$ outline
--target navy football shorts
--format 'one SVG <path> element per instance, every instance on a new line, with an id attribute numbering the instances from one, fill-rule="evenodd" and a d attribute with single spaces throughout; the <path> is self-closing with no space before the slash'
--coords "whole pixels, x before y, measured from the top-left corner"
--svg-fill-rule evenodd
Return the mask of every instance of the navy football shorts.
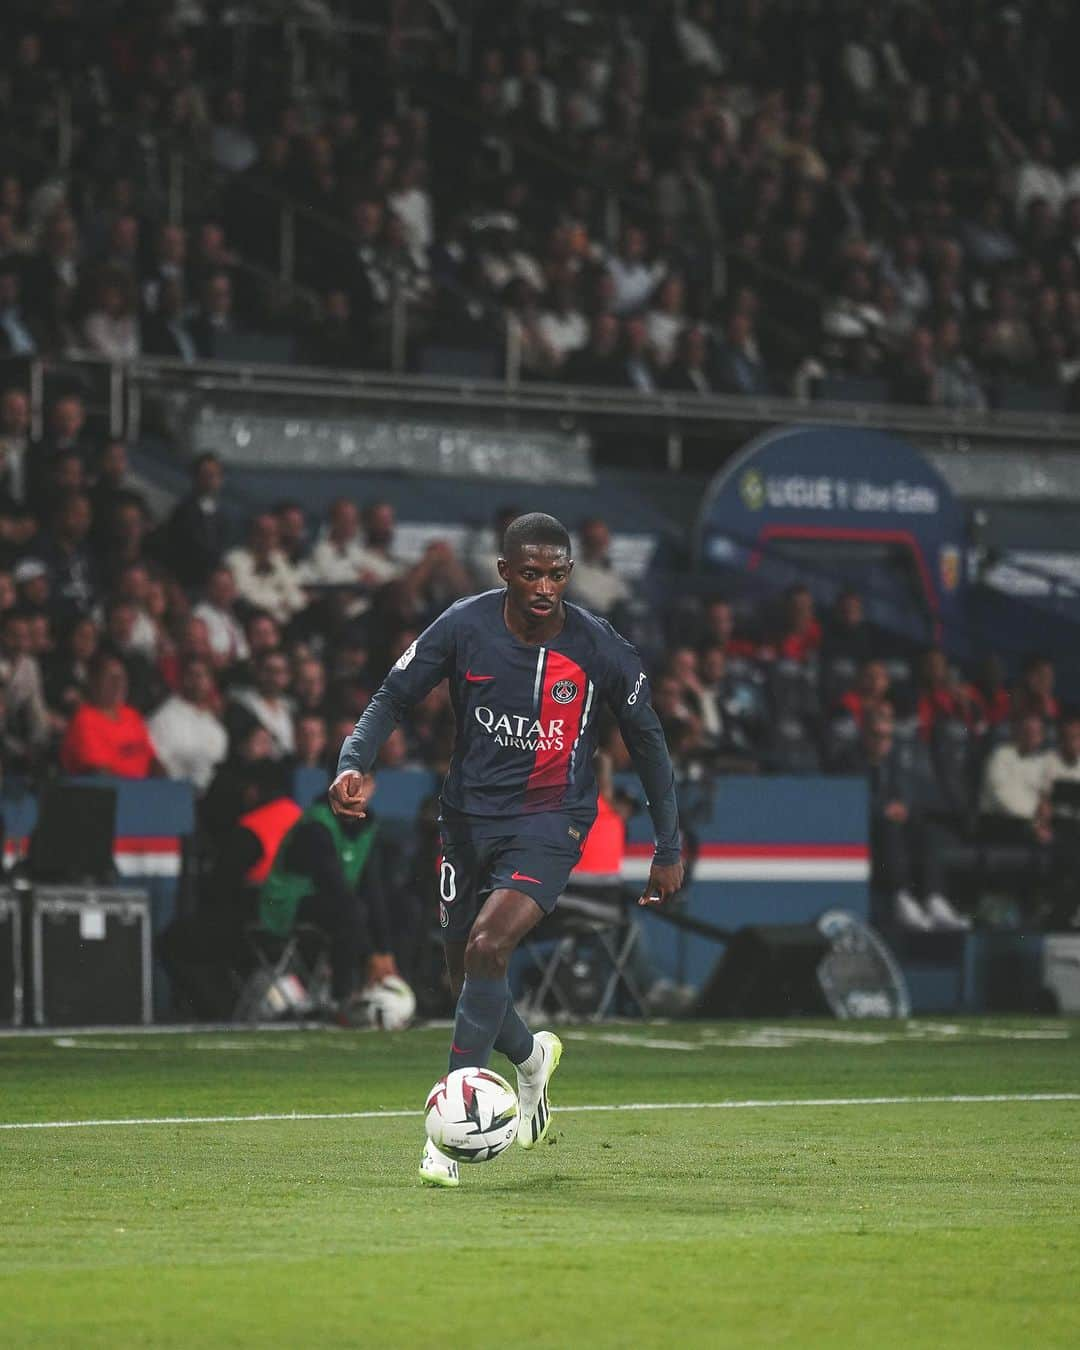
<path id="1" fill-rule="evenodd" d="M 559 896 L 565 891 L 570 874 L 580 858 L 580 846 L 559 846 L 543 840 L 524 838 L 519 835 L 466 841 L 443 837 L 443 850 L 439 874 L 440 920 L 444 942 L 465 941 L 476 918 L 491 892 L 504 888 L 520 891 L 530 896 L 546 915 L 553 910 Z"/>

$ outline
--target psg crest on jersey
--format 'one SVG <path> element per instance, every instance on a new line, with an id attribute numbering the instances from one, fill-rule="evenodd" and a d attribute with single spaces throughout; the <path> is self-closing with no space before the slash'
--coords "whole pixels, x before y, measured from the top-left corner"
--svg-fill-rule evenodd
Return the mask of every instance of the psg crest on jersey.
<path id="1" fill-rule="evenodd" d="M 578 693 L 578 687 L 574 681 L 567 679 L 557 681 L 552 687 L 551 696 L 556 702 L 562 704 L 568 704 L 574 701 Z"/>

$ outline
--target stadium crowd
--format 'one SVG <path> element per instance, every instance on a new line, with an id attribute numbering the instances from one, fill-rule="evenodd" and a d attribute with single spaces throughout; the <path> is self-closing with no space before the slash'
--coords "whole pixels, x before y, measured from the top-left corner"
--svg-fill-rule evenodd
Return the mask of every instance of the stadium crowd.
<path id="1" fill-rule="evenodd" d="M 190 359 L 242 354 L 245 335 L 277 331 L 302 360 L 350 368 L 388 363 L 396 311 L 407 318 L 409 361 L 436 370 L 448 347 L 502 349 L 510 326 L 526 377 L 689 394 L 808 391 L 841 375 L 862 396 L 976 409 L 995 404 L 1061 407 L 1080 367 L 1080 109 L 1069 61 L 1080 19 L 1071 4 L 969 0 L 793 3 L 789 0 L 643 0 L 618 6 L 489 0 L 385 0 L 371 5 L 280 3 L 274 12 L 307 32 L 321 78 L 298 78 L 282 25 L 259 25 L 240 8 L 176 0 L 144 4 L 12 1 L 0 17 L 0 101 L 7 135 L 0 176 L 0 353 L 90 353 L 120 361 L 145 353 Z M 287 251 L 278 233 L 283 212 L 293 224 Z M 278 285 L 286 251 L 290 286 Z"/>
<path id="2" fill-rule="evenodd" d="M 499 584 L 491 544 L 517 509 L 501 511 L 482 548 L 463 557 L 438 538 L 408 562 L 396 550 L 394 509 L 386 502 L 337 499 L 319 521 L 293 500 L 252 516 L 238 539 L 229 525 L 225 468 L 211 453 L 192 461 L 190 490 L 165 517 L 155 520 L 130 473 L 124 441 L 91 438 L 80 397 L 65 393 L 48 408 L 46 437 L 30 438 L 28 395 L 12 386 L 0 394 L 0 732 L 4 775 L 39 778 L 60 767 L 69 774 L 166 775 L 194 783 L 208 840 L 220 840 L 245 812 L 287 791 L 295 768 L 333 769 L 338 748 L 390 665 L 453 599 Z M 1080 724 L 1058 706 L 1053 665 L 1034 656 L 1010 689 L 994 659 L 965 677 L 937 650 L 912 654 L 867 622 L 859 594 L 847 591 L 822 618 L 808 589 L 796 586 L 776 604 L 747 606 L 740 597 L 715 595 L 668 604 L 664 629 L 643 643 L 653 677 L 653 696 L 681 779 L 692 784 L 717 772 L 848 773 L 870 778 L 879 883 L 910 927 L 963 922 L 944 898 L 943 841 L 986 838 L 1031 852 L 1024 865 L 1060 865 L 1071 830 L 1055 828 L 1054 783 L 1080 780 Z M 571 598 L 633 633 L 635 593 L 611 560 L 611 534 L 604 519 L 581 520 Z M 385 744 L 378 764 L 445 771 L 453 740 L 453 716 L 445 683 L 435 688 Z M 630 766 L 615 724 L 603 730 L 602 745 L 615 772 Z"/>

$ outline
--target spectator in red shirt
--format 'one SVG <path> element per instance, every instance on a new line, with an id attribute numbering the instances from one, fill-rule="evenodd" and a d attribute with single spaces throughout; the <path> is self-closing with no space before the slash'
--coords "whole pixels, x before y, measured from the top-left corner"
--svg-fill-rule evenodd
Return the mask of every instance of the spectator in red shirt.
<path id="1" fill-rule="evenodd" d="M 840 701 L 843 708 L 850 716 L 860 731 L 870 714 L 878 712 L 892 716 L 893 708 L 890 699 L 890 675 L 884 663 L 879 660 L 869 660 L 861 668 L 856 686 L 844 694 Z"/>
<path id="2" fill-rule="evenodd" d="M 818 655 L 822 642 L 822 627 L 816 616 L 813 596 L 806 586 L 793 586 L 785 594 L 785 618 L 783 630 L 777 646 L 778 655 L 782 658 L 801 662 L 810 660 Z"/>
<path id="3" fill-rule="evenodd" d="M 132 778 L 146 778 L 157 770 L 155 751 L 145 722 L 140 714 L 126 703 L 128 683 L 124 665 L 117 657 L 105 654 L 95 660 L 90 676 L 88 701 L 81 705 L 70 720 L 60 751 L 61 766 L 67 774 L 101 774 Z"/>
<path id="4" fill-rule="evenodd" d="M 751 639 L 735 637 L 735 619 L 733 605 L 725 598 L 715 597 L 706 603 L 702 617 L 703 627 L 701 638 L 704 645 L 713 645 L 722 647 L 727 657 L 733 660 L 743 659 L 752 660 L 758 655 L 757 646 Z"/>
<path id="5" fill-rule="evenodd" d="M 957 719 L 970 726 L 974 724 L 977 714 L 977 706 L 972 699 L 967 686 L 961 684 L 949 666 L 945 653 L 939 649 L 931 649 L 924 654 L 920 666 L 917 706 L 919 733 L 923 740 L 929 740 L 935 723 L 947 719 Z"/>
<path id="6" fill-rule="evenodd" d="M 977 725 L 980 731 L 1009 722 L 1011 717 L 1011 699 L 1004 683 L 1004 672 L 1001 660 L 997 655 L 990 655 L 979 666 L 974 679 L 966 688 L 967 695 L 974 707 Z"/>

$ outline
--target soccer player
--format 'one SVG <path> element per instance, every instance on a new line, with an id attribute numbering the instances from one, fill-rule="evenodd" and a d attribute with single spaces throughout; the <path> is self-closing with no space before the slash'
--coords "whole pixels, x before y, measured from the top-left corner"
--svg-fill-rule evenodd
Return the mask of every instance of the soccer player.
<path id="1" fill-rule="evenodd" d="M 441 795 L 440 918 L 451 987 L 458 998 L 449 1069 L 486 1065 L 494 1048 L 516 1065 L 520 1114 L 518 1143 L 528 1150 L 545 1138 L 551 1121 L 547 1089 L 563 1049 L 553 1032 L 530 1033 L 513 1006 L 507 975 L 513 951 L 562 894 L 597 812 L 597 789 L 593 765 L 600 700 L 612 707 L 647 796 L 656 838 L 654 858 L 640 904 L 661 904 L 680 889 L 683 879 L 673 770 L 638 653 L 605 621 L 562 599 L 573 569 L 569 534 L 552 516 L 535 513 L 518 517 L 506 529 L 497 568 L 507 586 L 456 602 L 402 654 L 344 743 L 329 797 L 333 810 L 344 817 L 365 815 L 368 775 L 380 747 L 407 709 L 447 676 L 457 725 L 454 753 Z M 458 1186 L 458 1165 L 427 1141 L 420 1165 L 421 1180 L 430 1185 Z"/>

